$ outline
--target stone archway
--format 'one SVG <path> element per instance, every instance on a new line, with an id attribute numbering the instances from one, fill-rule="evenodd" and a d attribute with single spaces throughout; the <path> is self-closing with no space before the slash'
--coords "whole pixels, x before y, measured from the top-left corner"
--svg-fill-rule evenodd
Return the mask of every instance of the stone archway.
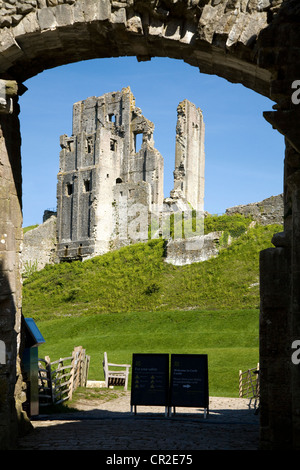
<path id="1" fill-rule="evenodd" d="M 300 77 L 300 11 L 297 0 L 66 0 L 18 0 L 13 4 L 3 4 L 0 21 L 0 257 L 0 340 L 6 344 L 6 364 L 0 364 L 0 448 L 6 448 L 12 445 L 16 432 L 27 419 L 21 411 L 22 393 L 22 378 L 19 365 L 19 349 L 21 345 L 21 296 L 20 255 L 22 240 L 20 136 L 18 114 L 18 94 L 25 92 L 24 81 L 48 68 L 87 59 L 132 55 L 141 61 L 156 56 L 180 59 L 208 74 L 215 74 L 233 82 L 239 83 L 277 102 L 276 109 L 265 112 L 265 118 L 286 137 L 286 148 L 284 178 L 285 221 L 284 232 L 273 239 L 275 247 L 261 253 L 261 279 L 260 361 L 261 369 L 261 449 L 300 449 L 300 443 L 300 386 L 299 367 L 291 361 L 293 340 L 300 340 L 300 259 L 299 255 L 300 237 L 300 138 L 299 134 L 300 110 L 298 106 L 297 81 Z"/>

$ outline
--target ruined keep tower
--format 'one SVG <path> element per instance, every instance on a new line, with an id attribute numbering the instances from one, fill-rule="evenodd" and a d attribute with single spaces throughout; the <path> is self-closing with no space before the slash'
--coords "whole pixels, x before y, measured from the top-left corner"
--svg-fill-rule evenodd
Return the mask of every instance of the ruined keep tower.
<path id="1" fill-rule="evenodd" d="M 135 106 L 135 99 L 129 87 L 117 92 L 108 93 L 100 97 L 92 97 L 74 104 L 72 136 L 63 135 L 60 139 L 61 150 L 57 189 L 57 234 L 58 238 L 57 255 L 60 260 L 80 259 L 95 256 L 136 241 L 147 241 L 149 215 L 152 209 L 169 212 L 176 209 L 180 200 L 181 208 L 190 204 L 194 209 L 203 210 L 204 174 L 204 128 L 202 112 L 186 99 L 178 107 L 178 121 L 176 129 L 176 150 L 174 180 L 174 189 L 166 205 L 163 192 L 164 166 L 163 157 L 154 147 L 153 133 L 154 129 L 153 123 L 144 117 L 140 109 Z M 142 137 L 139 149 L 137 144 L 139 133 Z"/>
<path id="2" fill-rule="evenodd" d="M 142 115 L 140 109 L 135 107 L 135 100 L 129 88 L 125 88 L 120 92 L 109 93 L 97 98 L 92 97 L 74 104 L 73 109 L 73 125 L 72 136 L 62 135 L 60 141 L 61 147 L 57 189 L 58 241 L 58 255 L 60 259 L 67 258 L 73 259 L 101 254 L 109 250 L 111 238 L 115 228 L 115 206 L 120 196 L 128 192 L 130 199 L 134 198 L 136 186 L 139 185 L 139 198 L 142 191 L 149 203 L 163 204 L 163 158 L 154 148 L 153 135 L 154 125 Z M 137 134 L 142 134 L 141 149 L 137 148 Z"/>
<path id="3" fill-rule="evenodd" d="M 175 199 L 180 198 L 191 204 L 194 209 L 204 211 L 204 172 L 205 164 L 204 141 L 205 129 L 202 111 L 186 99 L 179 103 L 177 110 L 176 144 L 175 151 L 174 188 L 170 197 Z"/>

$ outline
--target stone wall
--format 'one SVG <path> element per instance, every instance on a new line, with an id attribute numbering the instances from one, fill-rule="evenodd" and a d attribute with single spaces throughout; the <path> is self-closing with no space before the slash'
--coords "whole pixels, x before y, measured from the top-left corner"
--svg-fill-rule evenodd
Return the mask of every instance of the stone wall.
<path id="1" fill-rule="evenodd" d="M 22 284 L 20 268 L 21 264 L 21 249 L 23 236 L 22 231 L 22 215 L 20 202 L 21 190 L 21 171 L 20 148 L 21 142 L 19 128 L 17 99 L 13 98 L 14 113 L 6 114 L 0 114 L 0 337 L 5 350 L 5 363 L 0 365 L 0 449 L 6 449 L 13 445 L 17 435 L 30 425 L 29 421 L 22 409 L 22 403 L 26 400 L 23 391 L 23 381 L 21 369 L 22 339 L 21 328 Z"/>
<path id="2" fill-rule="evenodd" d="M 112 237 L 107 245 L 107 251 L 117 249 L 138 242 L 146 242 L 148 238 L 148 224 L 151 217 L 151 203 L 149 198 L 151 193 L 146 182 L 138 183 L 120 183 L 114 186 L 113 225 Z M 28 271 L 32 268 L 40 270 L 47 264 L 53 264 L 60 261 L 56 250 L 57 246 L 56 217 L 52 216 L 36 228 L 28 232 L 24 236 L 22 255 L 22 273 Z M 222 232 L 213 232 L 206 235 L 191 236 L 188 240 L 182 238 L 173 240 L 169 238 L 166 245 L 166 262 L 179 266 L 207 260 L 217 255 L 219 251 L 219 242 Z M 235 206 L 226 210 L 226 215 L 240 214 L 246 217 L 250 217 L 260 225 L 277 224 L 283 224 L 283 194 L 265 199 L 260 202 Z M 165 204 L 170 206 L 169 212 L 165 208 L 164 216 L 170 216 L 173 212 L 172 206 L 176 205 L 176 209 L 181 213 L 179 200 L 173 199 L 167 199 Z M 126 210 L 124 211 L 122 205 L 122 200 L 126 201 Z M 89 258 L 96 255 L 91 252 Z M 156 220 L 154 214 L 151 221 Z M 151 233 L 156 237 L 159 233 Z M 185 209 L 184 201 L 182 209 Z"/>
<path id="3" fill-rule="evenodd" d="M 171 0 L 124 0 L 120 1 L 108 0 L 95 1 L 89 0 L 19 0 L 15 2 L 2 2 L 2 32 L 0 50 L 2 67 L 0 69 L 2 73 L 8 73 L 20 82 L 48 68 L 74 61 L 96 57 L 113 57 L 123 55 L 136 55 L 139 60 L 148 60 L 155 55 L 173 57 L 186 60 L 190 64 L 201 68 L 203 73 L 214 73 L 235 82 L 240 82 L 266 95 L 269 91 L 267 84 L 272 75 L 268 72 L 267 67 L 257 67 L 257 59 L 253 61 L 253 48 L 260 33 L 276 15 L 284 0 L 179 0 L 175 2 Z M 44 44 L 44 50 L 39 47 L 39 40 Z M 241 62 L 246 62 L 247 66 L 241 67 Z M 213 51 L 209 48 L 213 45 Z"/>
<path id="4" fill-rule="evenodd" d="M 218 255 L 219 251 L 219 241 L 223 232 L 212 232 L 206 235 L 195 237 L 190 237 L 189 239 L 173 240 L 168 240 L 165 251 L 165 262 L 178 266 L 181 266 L 204 261 L 209 259 Z"/>
<path id="5" fill-rule="evenodd" d="M 134 201 L 138 204 L 139 182 L 145 182 L 151 203 L 163 205 L 163 158 L 154 147 L 153 133 L 154 125 L 142 115 L 141 110 L 135 106 L 135 99 L 129 87 L 117 92 L 111 92 L 99 97 L 90 97 L 73 105 L 73 127 L 71 136 L 61 135 L 60 169 L 58 174 L 57 199 L 58 254 L 61 259 L 94 256 L 108 252 L 115 228 L 114 206 L 119 203 L 119 198 L 115 198 L 114 192 L 123 184 L 131 183 L 128 199 L 135 193 Z M 142 135 L 141 148 L 137 148 L 136 141 L 138 133 Z"/>
<path id="6" fill-rule="evenodd" d="M 168 17 L 170 10 L 177 16 L 183 16 L 191 21 L 195 18 L 201 18 L 201 24 L 207 28 L 207 34 L 212 31 L 207 27 L 214 15 L 227 14 L 227 19 L 233 21 L 232 15 L 238 11 L 242 13 L 275 12 L 280 6 L 283 0 L 242 0 L 238 2 L 230 0 L 215 0 L 209 1 L 198 0 L 178 1 L 166 0 L 162 2 L 155 0 L 148 0 L 144 2 L 136 0 L 123 0 L 119 1 L 109 0 L 102 0 L 102 15 L 109 13 L 116 16 L 115 21 L 120 21 L 127 14 L 134 10 L 141 14 L 147 12 L 155 11 L 157 20 L 159 26 L 159 21 Z M 15 26 L 21 22 L 25 17 L 37 11 L 44 10 L 43 14 L 46 16 L 46 8 L 56 7 L 60 14 L 66 16 L 70 9 L 70 6 L 76 4 L 76 0 L 19 0 L 6 2 L 1 0 L 0 7 L 1 18 L 0 23 L 1 28 Z M 91 14 L 96 15 L 96 5 L 85 2 L 84 14 L 89 15 L 92 20 Z M 132 28 L 136 28 L 142 27 L 141 17 L 130 17 L 128 14 Z"/>
<path id="7" fill-rule="evenodd" d="M 181 198 L 191 204 L 194 209 L 203 211 L 204 207 L 204 189 L 205 179 L 204 175 L 205 161 L 204 144 L 205 128 L 202 111 L 193 104 L 187 100 L 184 100 L 178 104 L 177 113 L 176 137 L 175 156 L 174 187 L 170 194 L 172 198 Z"/>
<path id="8" fill-rule="evenodd" d="M 284 205 L 283 194 L 281 194 L 276 196 L 272 196 L 260 202 L 252 203 L 245 205 L 240 205 L 236 206 L 226 209 L 226 215 L 240 214 L 246 217 L 250 217 L 257 222 L 262 225 L 275 224 L 283 224 L 284 220 Z"/>
<path id="9" fill-rule="evenodd" d="M 24 234 L 22 254 L 22 273 L 26 273 L 32 270 L 41 270 L 48 264 L 53 264 L 59 261 L 56 252 L 57 239 L 56 228 L 56 217 L 52 216 L 42 224 Z"/>
<path id="10" fill-rule="evenodd" d="M 57 220 L 58 254 L 60 259 L 82 259 L 103 254 L 114 247 L 130 244 L 132 240 L 143 241 L 148 238 L 148 213 L 153 210 L 168 211 L 180 204 L 187 208 L 191 206 L 199 211 L 203 208 L 204 184 L 204 122 L 201 110 L 186 99 L 178 105 L 178 119 L 176 129 L 176 147 L 174 181 L 174 188 L 168 201 L 164 203 L 163 185 L 164 175 L 164 158 L 154 146 L 154 124 L 144 117 L 140 108 L 136 107 L 134 98 L 129 86 L 117 92 L 107 93 L 100 97 L 90 97 L 73 105 L 73 131 L 71 136 L 61 135 L 60 165 L 57 188 Z M 132 232 L 133 218 L 138 219 L 140 228 Z M 137 135 L 141 135 L 141 148 L 137 146 Z M 144 222 L 139 212 L 144 213 Z"/>

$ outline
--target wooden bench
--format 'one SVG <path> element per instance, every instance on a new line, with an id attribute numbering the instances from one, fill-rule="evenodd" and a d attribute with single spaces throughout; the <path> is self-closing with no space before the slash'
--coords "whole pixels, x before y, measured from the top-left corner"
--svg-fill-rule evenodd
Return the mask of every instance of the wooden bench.
<path id="1" fill-rule="evenodd" d="M 116 385 L 124 386 L 124 390 L 127 390 L 128 385 L 129 369 L 131 366 L 128 364 L 121 364 L 109 363 L 107 358 L 107 354 L 108 353 L 104 352 L 103 367 L 105 381 L 105 385 L 107 388 L 111 385 Z M 118 370 L 113 370 L 109 368 L 112 367 L 120 369 Z"/>

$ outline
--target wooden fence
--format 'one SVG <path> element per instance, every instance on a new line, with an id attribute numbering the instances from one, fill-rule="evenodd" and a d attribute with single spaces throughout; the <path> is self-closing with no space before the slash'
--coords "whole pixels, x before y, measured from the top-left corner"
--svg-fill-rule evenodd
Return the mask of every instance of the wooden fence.
<path id="1" fill-rule="evenodd" d="M 90 360 L 90 356 L 86 355 L 85 350 L 80 346 L 74 348 L 72 355 L 52 362 L 48 356 L 43 359 L 39 359 L 39 405 L 43 406 L 51 404 L 58 404 L 64 401 L 72 398 L 73 391 L 80 386 L 86 386 L 87 379 Z"/>
<path id="2" fill-rule="evenodd" d="M 239 371 L 239 398 L 249 398 L 250 402 L 249 403 L 249 408 L 253 399 L 255 409 L 259 401 L 259 363 L 256 368 L 249 369 L 245 372 Z"/>

